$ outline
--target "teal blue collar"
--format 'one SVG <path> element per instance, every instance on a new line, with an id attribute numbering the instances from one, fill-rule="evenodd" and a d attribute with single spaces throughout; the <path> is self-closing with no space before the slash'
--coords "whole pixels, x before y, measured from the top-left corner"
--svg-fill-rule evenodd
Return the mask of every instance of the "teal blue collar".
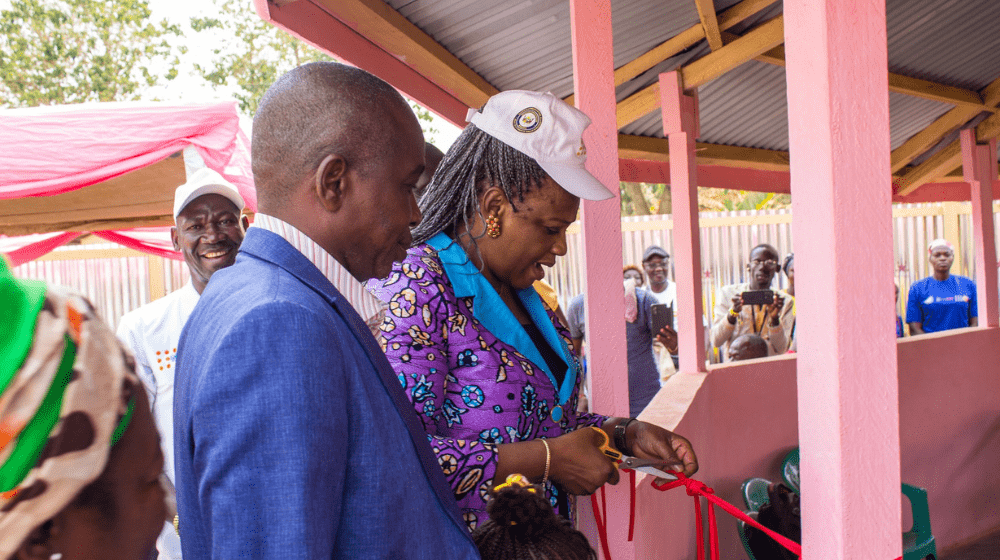
<path id="1" fill-rule="evenodd" d="M 527 333 L 493 287 L 470 260 L 462 246 L 443 233 L 439 233 L 426 242 L 439 253 L 438 254 L 456 296 L 460 298 L 473 297 L 473 313 L 476 319 L 497 338 L 514 348 L 545 372 L 553 386 L 557 386 L 552 372 Z M 538 327 L 545 339 L 568 365 L 568 370 L 558 391 L 559 405 L 564 405 L 570 398 L 576 383 L 577 369 L 576 362 L 549 317 L 541 299 L 532 286 L 516 292 L 534 324 Z"/>

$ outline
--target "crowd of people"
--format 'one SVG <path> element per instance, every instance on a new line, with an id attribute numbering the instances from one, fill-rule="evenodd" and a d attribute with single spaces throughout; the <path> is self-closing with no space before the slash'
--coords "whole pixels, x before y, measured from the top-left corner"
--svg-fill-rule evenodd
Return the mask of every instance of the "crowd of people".
<path id="1" fill-rule="evenodd" d="M 427 143 L 409 105 L 391 86 L 362 70 L 329 61 L 304 65 L 279 78 L 261 99 L 252 130 L 252 165 L 259 207 L 251 227 L 238 190 L 211 169 L 194 172 L 175 194 L 172 240 L 190 270 L 190 284 L 123 317 L 116 337 L 82 297 L 41 282 L 16 279 L 0 258 L 0 309 L 7 328 L 0 347 L 0 559 L 117 558 L 127 560 L 240 558 L 595 558 L 585 538 L 571 526 L 572 501 L 620 478 L 617 466 L 600 448 L 607 441 L 621 452 L 691 476 L 699 467 L 690 441 L 636 417 L 677 367 L 677 295 L 667 250 L 651 245 L 639 265 L 623 267 L 630 403 L 630 417 L 606 417 L 581 405 L 586 314 L 582 295 L 562 310 L 543 273 L 567 252 L 566 230 L 577 218 L 580 200 L 606 200 L 614 195 L 585 170 L 587 116 L 550 94 L 521 91 L 500 92 L 469 116 L 469 124 L 446 154 Z M 704 322 L 705 340 L 730 362 L 795 351 L 794 257 L 762 243 L 749 251 L 745 281 L 722 287 L 715 297 L 715 323 Z M 935 240 L 928 249 L 934 275 L 911 285 L 905 318 L 912 335 L 977 325 L 975 283 L 950 273 L 955 251 L 945 240 Z M 780 271 L 787 275 L 788 289 L 774 287 Z"/>
<path id="2" fill-rule="evenodd" d="M 207 170 L 193 174 L 175 193 L 173 243 L 189 267 L 191 284 L 122 318 L 117 338 L 83 299 L 46 284 L 13 279 L 6 264 L 0 265 L 0 309 L 15 320 L 16 337 L 0 341 L 0 558 L 228 558 L 593 558 L 589 544 L 570 524 L 572 498 L 618 480 L 618 467 L 600 448 L 608 440 L 618 450 L 691 476 L 699 466 L 689 441 L 652 423 L 578 411 L 581 371 L 577 347 L 556 311 L 533 286 L 566 250 L 566 229 L 576 218 L 580 199 L 603 200 L 613 195 L 586 171 L 582 135 L 590 119 L 552 95 L 521 91 L 499 93 L 470 115 L 470 124 L 438 163 L 406 101 L 390 85 L 359 69 L 327 61 L 303 65 L 278 79 L 260 101 L 252 129 L 252 165 L 259 207 L 251 227 L 241 214 L 244 200 L 222 176 Z"/>
<path id="3" fill-rule="evenodd" d="M 796 352 L 795 263 L 793 252 L 781 259 L 777 250 L 770 244 L 762 243 L 752 248 L 745 266 L 746 281 L 722 286 L 714 296 L 714 321 L 709 332 L 707 317 L 703 316 L 706 333 L 706 349 L 712 358 L 712 348 L 718 350 L 714 358 L 721 362 L 732 362 Z M 661 247 L 654 245 L 645 250 L 641 267 L 627 264 L 623 270 L 625 293 L 625 314 L 631 415 L 638 415 L 678 367 L 677 340 L 676 285 L 668 278 L 670 255 Z M 971 279 L 950 273 L 954 258 L 954 248 L 946 239 L 934 239 L 927 248 L 932 275 L 911 284 L 906 307 L 906 320 L 910 336 L 978 325 L 976 286 Z M 570 301 L 567 323 L 576 348 L 582 348 L 585 336 L 585 297 L 581 293 Z M 652 317 L 656 305 L 670 307 L 673 323 L 655 330 Z M 896 337 L 905 337 L 904 320 L 897 314 L 895 328 Z M 782 289 L 775 285 L 780 272 L 785 274 L 787 287 Z M 899 283 L 894 288 L 898 304 Z"/>

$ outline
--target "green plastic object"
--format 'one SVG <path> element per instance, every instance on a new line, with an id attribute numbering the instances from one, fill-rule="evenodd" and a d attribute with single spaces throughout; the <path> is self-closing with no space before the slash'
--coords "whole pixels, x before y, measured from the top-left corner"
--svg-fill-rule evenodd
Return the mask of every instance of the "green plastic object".
<path id="1" fill-rule="evenodd" d="M 903 545 L 903 560 L 923 560 L 927 558 L 936 559 L 936 542 L 931 530 L 927 492 L 922 488 L 903 483 L 900 490 L 910 502 L 913 525 L 910 530 L 902 533 Z M 799 494 L 799 449 L 795 448 L 785 457 L 782 467 L 782 476 L 785 484 Z M 746 496 L 746 481 L 744 487 Z"/>
<path id="2" fill-rule="evenodd" d="M 936 542 L 931 530 L 927 493 L 926 489 L 903 483 L 901 487 L 902 492 L 910 502 L 913 524 L 910 530 L 903 533 L 903 545 L 904 551 L 903 560 L 921 560 L 929 557 L 932 559 L 936 558 Z"/>
<path id="3" fill-rule="evenodd" d="M 785 484 L 787 486 L 796 493 L 799 493 L 800 486 L 799 465 L 799 449 L 796 447 L 786 455 L 782 465 L 782 477 Z"/>
<path id="4" fill-rule="evenodd" d="M 771 483 L 769 480 L 761 478 L 749 478 L 742 483 L 742 493 L 746 507 L 751 511 L 757 512 L 761 506 L 769 501 L 768 487 Z"/>

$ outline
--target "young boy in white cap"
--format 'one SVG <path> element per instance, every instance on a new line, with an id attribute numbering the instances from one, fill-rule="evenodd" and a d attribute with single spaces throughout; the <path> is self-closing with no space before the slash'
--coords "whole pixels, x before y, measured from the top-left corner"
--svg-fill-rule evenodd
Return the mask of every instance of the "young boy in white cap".
<path id="1" fill-rule="evenodd" d="M 246 228 L 241 217 L 244 201 L 236 188 L 215 171 L 204 168 L 193 173 L 187 182 L 176 189 L 173 213 L 176 225 L 170 230 L 174 248 L 182 253 L 192 280 L 180 289 L 130 312 L 121 319 L 117 335 L 136 356 L 136 372 L 144 385 L 161 439 L 165 472 L 172 485 L 174 481 L 173 445 L 173 397 L 175 365 L 178 342 L 183 328 L 213 273 L 234 263 Z M 182 558 L 180 542 L 172 524 L 168 522 L 156 543 L 160 559 L 174 560 Z"/>

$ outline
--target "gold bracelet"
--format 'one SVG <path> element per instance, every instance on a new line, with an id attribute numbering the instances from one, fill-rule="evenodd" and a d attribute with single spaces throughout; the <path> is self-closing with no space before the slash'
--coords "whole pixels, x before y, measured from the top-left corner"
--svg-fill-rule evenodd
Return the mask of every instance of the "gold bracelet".
<path id="1" fill-rule="evenodd" d="M 545 447 L 546 451 L 546 460 L 543 478 L 542 485 L 544 485 L 548 481 L 550 468 L 551 456 L 550 449 L 546 439 L 542 438 L 541 440 Z"/>
<path id="2" fill-rule="evenodd" d="M 735 312 L 731 307 L 728 314 L 733 317 L 738 319 L 739 317 L 739 313 Z"/>

